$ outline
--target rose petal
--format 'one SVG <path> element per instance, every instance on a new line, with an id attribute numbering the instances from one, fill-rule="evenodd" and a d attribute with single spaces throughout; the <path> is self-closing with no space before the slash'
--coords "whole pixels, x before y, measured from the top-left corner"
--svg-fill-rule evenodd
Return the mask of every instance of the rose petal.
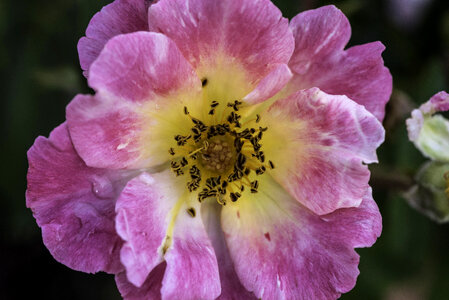
<path id="1" fill-rule="evenodd" d="M 144 300 L 149 299 L 156 300 L 161 299 L 161 293 L 162 281 L 166 266 L 164 262 L 155 267 L 152 271 L 148 276 L 142 286 L 139 288 L 135 286 L 128 281 L 126 276 L 126 272 L 123 272 L 116 275 L 115 278 L 116 283 L 122 297 L 126 300 Z"/>
<path id="2" fill-rule="evenodd" d="M 221 207 L 214 199 L 210 199 L 203 203 L 201 208 L 202 212 L 201 216 L 209 237 L 211 241 L 217 258 L 221 284 L 221 294 L 217 299 L 225 300 L 230 299 L 257 299 L 254 295 L 246 290 L 242 285 L 235 271 L 221 227 L 220 221 Z"/>
<path id="3" fill-rule="evenodd" d="M 87 77 L 89 68 L 98 56 L 108 40 L 117 35 L 132 32 L 148 30 L 148 19 L 147 10 L 151 1 L 147 0 L 117 0 L 102 8 L 102 10 L 94 15 L 89 24 L 86 30 L 86 36 L 81 38 L 78 43 L 78 50 L 81 67 L 85 72 L 84 73 Z"/>
<path id="4" fill-rule="evenodd" d="M 183 194 L 185 183 L 182 178 L 176 177 L 168 170 L 161 173 L 151 174 L 143 174 L 128 183 L 117 202 L 116 208 L 117 212 L 117 232 L 125 242 L 121 251 L 121 260 L 126 268 L 128 281 L 137 286 L 142 286 L 151 270 L 165 259 L 167 266 L 163 280 L 161 293 L 164 299 L 212 299 L 220 295 L 220 284 L 217 263 L 213 249 L 206 233 L 200 217 L 200 206 L 197 200 L 188 199 Z M 195 209 L 195 217 L 191 216 L 188 212 L 188 208 Z"/>
<path id="5" fill-rule="evenodd" d="M 67 106 L 67 117 L 70 133 L 77 152 L 89 166 L 118 169 L 123 168 L 133 169 L 144 168 L 164 163 L 168 158 L 168 150 L 173 142 L 174 135 L 190 131 L 191 121 L 183 115 L 183 103 L 201 100 L 201 83 L 174 43 L 162 35 L 155 33 L 139 32 L 115 37 L 108 42 L 101 54 L 90 68 L 89 83 L 98 93 L 94 96 L 79 95 Z"/>
<path id="6" fill-rule="evenodd" d="M 339 210 L 334 213 L 323 216 L 315 215 L 297 202 L 273 180 L 265 179 L 260 182 L 259 191 L 256 195 L 239 199 L 237 205 L 227 206 L 222 212 L 222 225 L 236 271 L 244 286 L 259 298 L 266 299 L 335 299 L 354 287 L 359 272 L 357 268 L 359 258 L 353 247 L 371 246 L 380 234 L 381 226 L 381 218 L 377 207 L 368 191 L 360 207 Z"/>
<path id="7" fill-rule="evenodd" d="M 127 277 L 130 282 L 136 286 L 140 287 L 144 282 L 151 270 L 156 266 L 163 261 L 163 254 L 159 249 L 163 243 L 170 220 L 170 212 L 179 197 L 177 189 L 167 190 L 163 188 L 163 182 L 169 180 L 173 176 L 167 172 L 151 175 L 144 173 L 129 182 L 124 189 L 117 201 L 116 208 L 116 231 L 125 242 L 120 252 L 121 260 L 127 271 Z"/>
<path id="8" fill-rule="evenodd" d="M 272 97 L 282 89 L 292 77 L 293 75 L 287 65 L 282 64 L 271 72 L 265 78 L 261 80 L 257 87 L 250 93 L 243 98 L 243 100 L 249 103 L 254 104 L 261 102 L 268 99 Z"/>
<path id="9" fill-rule="evenodd" d="M 384 117 L 385 105 L 389 99 L 392 91 L 392 78 L 389 70 L 385 67 L 381 54 L 385 48 L 380 42 L 376 42 L 353 47 L 346 50 L 343 50 L 350 37 L 350 25 L 343 13 L 334 6 L 326 6 L 317 9 L 304 12 L 293 18 L 290 24 L 295 38 L 295 51 L 292 56 L 289 66 L 295 75 L 284 92 L 288 95 L 300 89 L 317 87 L 329 94 L 345 95 L 363 106 L 380 120 Z"/>
<path id="10" fill-rule="evenodd" d="M 316 88 L 298 92 L 286 99 L 277 101 L 261 119 L 267 122 L 268 129 L 264 135 L 264 150 L 266 157 L 272 160 L 277 168 L 271 171 L 275 179 L 301 203 L 319 215 L 331 212 L 339 208 L 358 206 L 368 186 L 369 171 L 365 163 L 377 162 L 376 149 L 384 140 L 384 131 L 380 122 L 362 106 L 357 104 L 345 96 L 337 96 L 329 95 Z"/>
<path id="11" fill-rule="evenodd" d="M 188 206 L 185 202 L 181 207 L 175 223 L 173 235 L 173 242 L 171 246 L 167 251 L 165 258 L 167 262 L 167 267 L 161 292 L 164 299 L 171 299 L 175 300 L 180 299 L 192 300 L 197 299 L 215 299 L 221 294 L 220 280 L 217 261 L 212 245 L 208 237 L 201 219 L 201 207 L 195 197 Z M 195 217 L 193 217 L 186 212 L 189 207 L 195 209 Z"/>
<path id="12" fill-rule="evenodd" d="M 288 20 L 282 17 L 281 12 L 268 0 L 257 1 L 253 0 L 240 1 L 224 0 L 220 1 L 210 0 L 162 0 L 149 8 L 149 26 L 151 30 L 163 33 L 174 40 L 186 58 L 196 70 L 199 77 L 207 80 L 207 87 L 211 100 L 215 97 L 228 97 L 229 101 L 242 98 L 254 89 L 261 80 L 281 64 L 287 63 L 293 51 L 294 41 L 288 26 Z"/>
<path id="13" fill-rule="evenodd" d="M 119 252 L 122 242 L 114 229 L 114 209 L 116 198 L 124 185 L 124 177 L 132 174 L 87 167 L 75 151 L 69 137 L 65 122 L 51 133 L 49 138 L 38 137 L 28 153 L 29 168 L 27 177 L 28 185 L 26 194 L 27 202 L 27 207 L 31 208 L 38 224 L 42 229 L 43 239 L 45 244 L 56 260 L 76 270 L 93 273 L 100 271 L 115 273 L 123 269 L 119 259 Z"/>

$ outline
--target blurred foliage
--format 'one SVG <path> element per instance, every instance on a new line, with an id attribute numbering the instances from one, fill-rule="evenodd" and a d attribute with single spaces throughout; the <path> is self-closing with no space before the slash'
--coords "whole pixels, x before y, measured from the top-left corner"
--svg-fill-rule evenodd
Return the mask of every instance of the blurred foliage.
<path id="1" fill-rule="evenodd" d="M 0 154 L 1 163 L 0 194 L 2 206 L 0 210 L 0 254 L 2 258 L 0 265 L 0 299 L 25 299 L 29 297 L 48 299 L 120 299 L 112 276 L 105 274 L 90 275 L 74 271 L 56 262 L 43 245 L 40 232 L 30 211 L 25 208 L 26 171 L 27 167 L 26 152 L 38 135 L 48 136 L 49 132 L 64 120 L 66 104 L 78 93 L 88 93 L 89 89 L 79 67 L 76 46 L 90 19 L 107 1 L 80 0 L 72 1 L 54 0 L 0 1 L 0 80 L 3 101 L 1 101 Z M 412 109 L 425 101 L 436 92 L 442 90 L 449 91 L 449 0 L 426 0 L 427 4 L 409 27 L 403 25 L 401 14 L 391 12 L 391 0 L 354 0 L 332 1 L 304 0 L 276 0 L 275 3 L 289 19 L 303 10 L 314 8 L 327 4 L 334 4 L 343 10 L 350 20 L 353 34 L 349 46 L 379 40 L 387 46 L 383 56 L 393 75 L 395 89 L 384 124 L 387 129 L 386 141 L 379 151 L 380 165 L 370 167 L 373 171 L 372 182 L 375 196 L 383 216 L 383 234 L 373 248 L 357 250 L 361 254 L 360 273 L 355 289 L 341 297 L 344 299 L 449 299 L 449 225 L 438 225 L 409 207 L 401 195 L 424 159 L 407 139 L 404 121 Z"/>

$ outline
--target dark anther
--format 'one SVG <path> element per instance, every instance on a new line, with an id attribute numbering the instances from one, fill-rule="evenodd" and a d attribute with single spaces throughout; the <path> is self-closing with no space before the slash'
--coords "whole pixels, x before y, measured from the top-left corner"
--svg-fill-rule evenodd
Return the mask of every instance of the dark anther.
<path id="1" fill-rule="evenodd" d="M 214 189 L 210 190 L 209 190 L 207 194 L 208 197 L 214 197 L 218 195 L 218 191 Z"/>
<path id="2" fill-rule="evenodd" d="M 189 171 L 190 175 L 196 175 L 200 176 L 200 171 L 194 164 L 190 169 Z"/>
<path id="3" fill-rule="evenodd" d="M 230 193 L 231 200 L 232 202 L 236 202 L 238 199 L 239 198 L 241 197 L 241 194 L 237 192 L 235 193 Z"/>
<path id="4" fill-rule="evenodd" d="M 258 191 L 259 184 L 257 180 L 256 180 L 252 182 L 251 183 L 251 193 L 257 193 Z"/>
<path id="5" fill-rule="evenodd" d="M 189 113 L 189 112 L 186 106 L 184 106 L 184 114 L 188 115 Z"/>
<path id="6" fill-rule="evenodd" d="M 240 189 L 242 193 L 244 190 L 244 185 L 241 185 Z"/>
<path id="7" fill-rule="evenodd" d="M 259 127 L 259 131 L 264 132 L 268 129 L 268 127 L 264 127 L 263 129 L 263 127 Z"/>
<path id="8" fill-rule="evenodd" d="M 216 101 L 212 101 L 211 106 L 213 108 L 214 108 L 220 104 Z"/>
<path id="9" fill-rule="evenodd" d="M 185 173 L 181 170 L 183 169 L 176 169 L 176 176 L 180 176 L 184 174 Z"/>
<path id="10" fill-rule="evenodd" d="M 254 137 L 250 139 L 250 141 L 253 146 L 254 151 L 256 151 L 256 152 L 260 150 L 261 146 L 258 142 L 257 138 Z"/>
<path id="11" fill-rule="evenodd" d="M 261 175 L 265 172 L 266 168 L 263 166 L 259 167 L 257 170 L 256 168 L 256 173 L 257 175 Z"/>
<path id="12" fill-rule="evenodd" d="M 226 188 L 228 186 L 228 182 L 227 181 L 223 181 L 221 185 L 223 187 L 221 188 Z"/>
<path id="13" fill-rule="evenodd" d="M 201 202 L 206 198 L 208 197 L 209 190 L 205 188 L 200 192 L 198 194 L 198 198 L 199 202 Z"/>
<path id="14" fill-rule="evenodd" d="M 196 216 L 196 212 L 194 208 L 191 208 L 187 209 L 188 214 L 192 217 L 194 218 Z"/>
<path id="15" fill-rule="evenodd" d="M 241 132 L 236 134 L 237 137 L 247 139 L 251 139 L 252 136 L 250 130 L 247 128 L 245 129 Z"/>
<path id="16" fill-rule="evenodd" d="M 254 134 L 256 131 L 256 129 L 252 128 L 250 130 L 251 134 Z"/>
<path id="17" fill-rule="evenodd" d="M 244 171 L 244 173 L 247 177 L 249 175 L 251 170 L 248 168 L 247 167 Z"/>
<path id="18" fill-rule="evenodd" d="M 207 178 L 206 181 L 206 186 L 210 189 L 214 188 L 216 185 L 212 179 L 213 178 Z"/>
<path id="19" fill-rule="evenodd" d="M 169 151 L 170 156 L 171 155 L 175 155 L 175 152 L 173 148 L 170 148 Z"/>
<path id="20" fill-rule="evenodd" d="M 237 152 L 241 152 L 244 142 L 239 138 L 236 138 L 234 141 L 234 146 Z"/>
<path id="21" fill-rule="evenodd" d="M 180 146 L 184 146 L 186 144 L 187 140 L 191 138 L 191 135 L 185 136 L 177 135 L 173 138 L 177 141 L 177 145 Z"/>
<path id="22" fill-rule="evenodd" d="M 200 128 L 194 127 L 190 129 L 192 130 L 191 131 L 195 134 L 199 134 L 202 132 L 198 129 Z"/>
<path id="23" fill-rule="evenodd" d="M 191 192 L 197 190 L 200 184 L 199 180 L 195 180 L 191 181 L 187 183 L 187 188 L 188 186 L 189 192 Z"/>
<path id="24" fill-rule="evenodd" d="M 274 169 L 275 168 L 274 164 L 270 159 L 269 162 L 268 162 L 270 166 L 271 169 Z"/>
<path id="25" fill-rule="evenodd" d="M 231 112 L 229 116 L 228 115 L 227 120 L 230 123 L 234 123 L 238 128 L 239 126 L 237 125 L 240 125 L 238 121 L 241 119 L 241 116 L 235 113 L 236 112 Z"/>
<path id="26" fill-rule="evenodd" d="M 263 163 L 265 160 L 265 156 L 263 151 L 258 151 L 260 152 L 256 152 L 255 154 L 252 154 L 252 156 L 257 158 L 257 159 Z"/>
<path id="27" fill-rule="evenodd" d="M 211 109 L 208 114 L 210 115 L 214 115 L 215 111 L 215 109 Z"/>
<path id="28" fill-rule="evenodd" d="M 222 195 L 226 195 L 227 192 L 225 188 L 218 187 L 218 193 L 220 193 Z"/>
<path id="29" fill-rule="evenodd" d="M 194 142 L 196 143 L 200 142 L 202 135 L 200 134 L 196 134 L 192 137 L 194 138 Z"/>
<path id="30" fill-rule="evenodd" d="M 238 106 L 242 104 L 244 102 L 241 102 L 237 100 L 235 100 L 234 103 L 228 103 L 228 107 L 231 107 L 235 110 L 233 111 L 237 111 L 239 110 Z"/>
<path id="31" fill-rule="evenodd" d="M 202 85 L 203 87 L 207 85 L 208 81 L 207 78 L 203 78 L 202 81 Z"/>
<path id="32" fill-rule="evenodd" d="M 245 156 L 240 152 L 239 152 L 237 156 L 236 164 L 237 162 L 237 164 L 240 168 L 237 169 L 242 170 L 245 168 L 243 168 L 247 160 Z"/>
<path id="33" fill-rule="evenodd" d="M 259 123 L 261 119 L 260 115 L 258 114 L 256 114 L 256 123 Z"/>
<path id="34" fill-rule="evenodd" d="M 188 163 L 187 159 L 184 157 L 183 156 L 180 162 L 181 167 L 183 167 L 187 165 Z"/>
<path id="35" fill-rule="evenodd" d="M 177 162 L 173 161 L 171 161 L 171 168 L 175 170 L 180 168 L 179 164 Z"/>

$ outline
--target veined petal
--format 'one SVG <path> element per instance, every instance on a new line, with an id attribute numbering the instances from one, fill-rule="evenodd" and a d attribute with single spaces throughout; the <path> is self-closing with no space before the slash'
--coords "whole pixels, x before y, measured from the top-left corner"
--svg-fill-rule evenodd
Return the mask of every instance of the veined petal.
<path id="1" fill-rule="evenodd" d="M 151 175 L 144 173 L 129 182 L 124 189 L 117 201 L 116 208 L 117 215 L 116 220 L 116 231 L 125 242 L 120 252 L 121 260 L 127 271 L 127 277 L 130 282 L 136 286 L 140 287 L 144 282 L 151 270 L 156 266 L 163 261 L 163 254 L 160 249 L 167 233 L 167 229 L 171 221 L 171 210 L 179 199 L 181 195 L 178 189 L 164 189 L 163 181 L 169 181 L 172 175 L 165 172 Z"/>
<path id="2" fill-rule="evenodd" d="M 31 208 L 38 224 L 42 229 L 44 243 L 56 260 L 76 270 L 93 273 L 100 271 L 115 273 L 123 269 L 119 259 L 119 251 L 122 244 L 120 237 L 116 234 L 114 224 L 114 209 L 116 198 L 125 184 L 125 178 L 132 174 L 87 167 L 77 154 L 70 140 L 65 122 L 51 133 L 49 138 L 38 137 L 28 153 L 29 168 L 27 177 L 28 185 L 26 194 L 27 202 L 27 207 Z"/>
<path id="3" fill-rule="evenodd" d="M 201 83 L 193 70 L 172 41 L 158 33 L 138 32 L 117 36 L 109 41 L 99 57 L 91 67 L 89 77 L 89 85 L 97 91 L 96 96 L 78 95 L 67 107 L 67 117 L 70 134 L 78 153 L 89 166 L 118 169 L 123 168 L 145 168 L 163 163 L 168 159 L 167 151 L 173 142 L 173 136 L 183 131 L 188 132 L 190 127 L 190 120 L 182 115 L 183 103 L 201 102 Z"/>
<path id="4" fill-rule="evenodd" d="M 161 299 L 161 293 L 162 281 L 163 277 L 166 267 L 166 263 L 161 263 L 156 267 L 152 270 L 141 287 L 137 287 L 128 281 L 126 276 L 126 272 L 121 272 L 115 276 L 115 280 L 120 293 L 124 300 L 157 300 Z"/>
<path id="5" fill-rule="evenodd" d="M 315 88 L 298 92 L 288 98 L 276 102 L 262 117 L 269 128 L 265 134 L 266 141 L 264 148 L 266 156 L 273 160 L 276 168 L 271 171 L 275 179 L 301 203 L 316 213 L 322 215 L 344 207 L 355 207 L 360 204 L 368 186 L 369 171 L 365 163 L 377 162 L 376 149 L 384 140 L 384 131 L 380 122 L 362 106 L 357 104 L 345 96 L 329 95 Z"/>
<path id="6" fill-rule="evenodd" d="M 443 91 L 436 94 L 427 102 L 420 106 L 420 108 L 412 111 L 411 118 L 407 119 L 406 121 L 409 138 L 422 153 L 425 156 L 432 159 L 445 162 L 449 162 L 449 121 L 440 115 L 432 116 L 438 112 L 449 111 L 449 94 Z"/>
<path id="7" fill-rule="evenodd" d="M 297 202 L 272 179 L 264 179 L 260 184 L 260 193 L 241 199 L 240 204 L 224 207 L 222 214 L 222 225 L 236 271 L 244 286 L 259 298 L 266 299 L 335 299 L 354 287 L 359 272 L 357 266 L 360 258 L 352 248 L 371 246 L 380 234 L 381 228 L 381 217 L 368 189 L 360 207 L 337 210 L 330 215 L 318 216 Z"/>
<path id="8" fill-rule="evenodd" d="M 78 43 L 78 50 L 81 67 L 85 72 L 84 73 L 87 77 L 89 68 L 93 62 L 99 55 L 104 46 L 108 40 L 117 35 L 132 32 L 148 30 L 148 22 L 147 9 L 152 1 L 148 0 L 117 0 L 102 8 L 102 10 L 94 15 L 89 24 L 86 30 L 86 36 L 81 38 Z"/>
<path id="9" fill-rule="evenodd" d="M 195 197 L 190 204 L 184 203 L 181 207 L 175 223 L 173 234 L 173 241 L 165 256 L 167 263 L 167 267 L 163 281 L 161 291 L 163 299 L 171 299 L 175 300 L 180 299 L 192 300 L 199 299 L 215 299 L 220 295 L 221 291 L 220 280 L 216 256 L 212 245 L 207 234 L 201 219 L 201 206 Z M 194 217 L 187 212 L 188 209 L 195 209 Z"/>
<path id="10" fill-rule="evenodd" d="M 284 88 L 284 87 L 292 77 L 293 75 L 287 65 L 282 64 L 270 73 L 263 79 L 260 82 L 254 90 L 243 98 L 244 101 L 251 104 L 256 104 L 264 101 L 272 97 L 277 93 Z"/>
<path id="11" fill-rule="evenodd" d="M 221 294 L 217 299 L 222 300 L 237 299 L 241 300 L 250 299 L 254 300 L 257 299 L 254 294 L 249 292 L 244 288 L 236 274 L 223 233 L 221 226 L 221 212 L 222 206 L 217 203 L 214 199 L 210 199 L 202 204 L 202 216 L 203 222 L 213 246 L 217 258 L 221 284 Z"/>
<path id="12" fill-rule="evenodd" d="M 293 51 L 294 43 L 293 37 L 288 27 L 288 20 L 282 17 L 281 13 L 269 0 L 250 0 L 242 1 L 224 0 L 220 1 L 210 0 L 163 0 L 149 7 L 149 24 L 150 30 L 161 32 L 174 40 L 188 61 L 192 64 L 200 78 L 207 79 L 206 96 L 211 99 L 227 97 L 226 102 L 242 98 L 254 89 L 257 83 L 281 64 L 287 64 Z"/>
<path id="13" fill-rule="evenodd" d="M 200 206 L 197 200 L 191 201 L 186 197 L 183 179 L 177 178 L 169 171 L 154 174 L 143 174 L 128 183 L 117 202 L 117 232 L 126 241 L 121 251 L 121 260 L 126 268 L 128 281 L 139 287 L 145 285 L 145 281 L 148 275 L 158 264 L 165 260 L 167 264 L 161 290 L 162 298 L 167 299 L 212 299 L 220 295 L 220 288 L 217 261 L 211 244 L 207 236 L 200 217 Z"/>
<path id="14" fill-rule="evenodd" d="M 288 95 L 300 89 L 317 87 L 329 94 L 340 95 L 345 95 L 362 105 L 380 120 L 384 117 L 385 105 L 389 99 L 392 91 L 392 78 L 389 70 L 385 67 L 381 54 L 385 48 L 380 42 L 376 42 L 357 46 L 344 50 L 345 46 L 349 40 L 351 31 L 348 20 L 340 10 L 333 6 L 326 6 L 313 10 L 309 10 L 300 14 L 293 18 L 290 24 L 295 40 L 295 51 L 292 56 L 289 66 L 295 75 L 284 91 L 284 95 Z"/>

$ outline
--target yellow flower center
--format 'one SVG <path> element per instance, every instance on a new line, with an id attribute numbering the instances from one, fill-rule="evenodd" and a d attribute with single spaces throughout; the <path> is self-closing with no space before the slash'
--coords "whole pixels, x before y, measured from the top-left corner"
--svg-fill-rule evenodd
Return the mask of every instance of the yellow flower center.
<path id="1" fill-rule="evenodd" d="M 244 192 L 257 193 L 259 185 L 259 181 L 253 177 L 265 174 L 266 168 L 274 168 L 274 163 L 266 159 L 262 147 L 263 134 L 269 128 L 257 126 L 252 127 L 248 124 L 256 124 L 260 122 L 259 114 L 253 119 L 242 124 L 239 109 L 244 104 L 236 99 L 233 103 L 228 103 L 224 111 L 224 119 L 208 126 L 202 121 L 192 116 L 186 106 L 183 113 L 192 121 L 191 133 L 187 135 L 175 135 L 174 139 L 178 147 L 169 149 L 169 153 L 177 157 L 171 161 L 171 169 L 178 176 L 188 176 L 187 186 L 188 192 L 195 193 L 200 202 L 211 197 L 216 199 L 219 204 L 226 205 L 226 201 L 236 202 Z M 212 101 L 208 114 L 213 116 L 218 105 L 218 101 Z"/>

